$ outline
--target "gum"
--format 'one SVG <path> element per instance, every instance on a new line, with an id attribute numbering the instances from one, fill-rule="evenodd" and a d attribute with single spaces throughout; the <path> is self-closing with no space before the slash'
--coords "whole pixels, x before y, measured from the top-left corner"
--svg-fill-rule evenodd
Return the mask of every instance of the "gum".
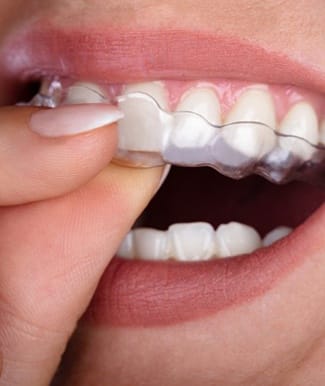
<path id="1" fill-rule="evenodd" d="M 210 87 L 217 93 L 220 103 L 221 111 L 223 119 L 243 92 L 248 89 L 255 88 L 260 88 L 268 91 L 271 93 L 274 103 L 277 120 L 280 121 L 292 106 L 296 103 L 301 101 L 305 101 L 311 104 L 319 117 L 320 121 L 325 120 L 325 97 L 321 94 L 300 87 L 289 85 L 279 85 L 256 83 L 233 80 L 211 79 L 205 81 L 185 81 L 163 80 L 160 81 L 165 88 L 169 99 L 168 104 L 171 111 L 175 110 L 177 105 L 181 99 L 182 95 L 192 88 L 200 86 Z M 125 86 L 121 84 L 101 84 L 100 86 L 107 95 L 109 100 L 114 100 L 117 96 L 122 94 Z M 74 83 L 72 79 L 60 79 L 63 91 Z"/>
<path id="2" fill-rule="evenodd" d="M 288 85 L 268 85 L 264 84 L 232 80 L 210 79 L 207 81 L 161 81 L 166 88 L 169 96 L 169 105 L 171 110 L 174 111 L 182 96 L 185 92 L 194 87 L 201 86 L 206 86 L 214 89 L 218 96 L 220 102 L 222 115 L 225 116 L 236 101 L 244 91 L 250 88 L 261 88 L 270 92 L 273 98 L 275 106 L 277 119 L 281 120 L 290 108 L 291 106 L 300 101 L 305 101 L 311 104 L 320 118 L 325 118 L 325 98 L 324 96 L 311 91 L 294 86 Z"/>

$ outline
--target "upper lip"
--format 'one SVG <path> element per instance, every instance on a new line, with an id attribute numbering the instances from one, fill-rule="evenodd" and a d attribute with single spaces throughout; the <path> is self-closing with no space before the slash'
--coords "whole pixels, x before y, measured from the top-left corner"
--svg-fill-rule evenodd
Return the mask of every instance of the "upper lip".
<path id="1" fill-rule="evenodd" d="M 3 76 L 16 80 L 20 77 L 40 77 L 46 75 L 57 75 L 108 83 L 125 83 L 134 81 L 160 79 L 191 79 L 228 78 L 268 83 L 291 84 L 325 93 L 325 71 L 318 70 L 292 59 L 282 52 L 272 52 L 265 48 L 233 36 L 224 36 L 206 32 L 182 30 L 111 30 L 107 28 L 82 30 L 76 28 L 62 29 L 50 24 L 48 19 L 27 25 L 8 37 L 1 50 L 0 61 Z"/>

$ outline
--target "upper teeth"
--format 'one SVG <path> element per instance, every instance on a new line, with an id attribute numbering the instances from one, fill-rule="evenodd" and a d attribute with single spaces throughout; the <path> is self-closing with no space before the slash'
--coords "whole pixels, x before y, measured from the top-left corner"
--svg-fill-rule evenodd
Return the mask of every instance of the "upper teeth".
<path id="1" fill-rule="evenodd" d="M 221 114 L 219 101 L 217 95 L 212 89 L 200 87 L 190 91 L 185 94 L 177 106 L 176 111 L 191 111 L 199 114 L 209 122 L 204 121 L 197 116 L 180 114 L 175 116 L 176 123 L 174 128 L 170 134 L 170 143 L 180 148 L 185 147 L 200 147 L 205 145 L 211 141 L 216 133 L 214 127 L 208 124 L 208 122 L 218 125 L 221 125 Z"/>
<path id="2" fill-rule="evenodd" d="M 193 87 L 185 92 L 172 113 L 167 89 L 161 81 L 127 85 L 118 99 L 120 108 L 126 116 L 119 122 L 119 150 L 123 152 L 155 154 L 166 162 L 188 166 L 200 164 L 215 166 L 222 172 L 218 166 L 235 167 L 244 166 L 249 162 L 263 159 L 266 164 L 272 161 L 273 169 L 276 163 L 288 159 L 290 153 L 304 161 L 310 159 L 316 151 L 315 145 L 325 142 L 325 121 L 319 127 L 317 115 L 313 107 L 305 101 L 298 102 L 291 107 L 281 122 L 277 122 L 273 98 L 267 87 L 256 86 L 245 89 L 227 113 L 222 114 L 218 95 L 213 87 L 206 83 Z M 65 103 L 81 103 L 90 102 L 97 103 L 103 100 L 103 90 L 95 85 L 78 82 L 68 91 Z M 160 106 L 160 110 L 155 102 Z"/>
<path id="3" fill-rule="evenodd" d="M 267 154 L 275 147 L 276 139 L 274 132 L 267 127 L 263 126 L 259 126 L 252 124 L 241 124 L 227 127 L 223 132 L 223 136 L 229 145 L 249 157 L 260 158 Z M 271 95 L 267 91 L 256 89 L 250 89 L 243 93 L 238 100 L 227 116 L 225 121 L 227 124 L 238 121 L 252 121 L 263 122 L 271 128 L 276 128 L 276 123 L 275 110 Z"/>
<path id="4" fill-rule="evenodd" d="M 278 146 L 299 157 L 303 160 L 310 158 L 315 150 L 310 144 L 299 139 L 281 137 L 277 138 L 274 131 L 278 129 L 279 134 L 294 135 L 304 138 L 312 144 L 318 144 L 319 138 L 318 118 L 312 106 L 306 102 L 300 102 L 293 106 L 278 126 L 276 118 L 274 103 L 270 92 L 265 88 L 250 88 L 243 92 L 223 119 L 217 94 L 212 88 L 205 85 L 192 88 L 185 93 L 176 107 L 176 115 L 164 114 L 157 110 L 153 104 L 140 98 L 121 100 L 120 107 L 127 117 L 119 122 L 120 136 L 119 148 L 132 151 L 145 151 L 167 153 L 169 148 L 184 149 L 199 149 L 205 146 L 205 152 L 211 151 L 215 140 L 220 134 L 224 141 L 233 149 L 244 156 L 259 160 Z M 168 96 L 163 84 L 158 82 L 128 86 L 123 93 L 127 94 L 137 91 L 152 95 L 164 110 L 168 111 Z M 177 114 L 182 111 L 189 111 L 200 114 Z M 228 125 L 221 130 L 213 126 L 222 124 Z M 247 121 L 263 123 L 264 125 L 251 123 Z M 247 122 L 233 124 L 242 121 Z"/>
<path id="5" fill-rule="evenodd" d="M 239 255 L 250 253 L 263 246 L 268 246 L 290 233 L 291 229 L 286 227 L 280 227 L 271 232 L 265 237 L 263 241 L 255 229 L 247 225 L 236 222 L 220 225 L 215 232 L 210 224 L 201 222 L 193 223 L 175 224 L 171 225 L 167 231 L 162 231 L 150 228 L 138 228 L 129 232 L 120 246 L 117 255 L 126 258 L 139 258 L 143 260 L 160 260 L 175 259 L 179 261 L 201 261 L 210 259 L 214 257 L 224 258 Z"/>
<path id="6" fill-rule="evenodd" d="M 86 82 L 75 82 L 72 86 L 68 88 L 65 100 L 65 104 L 72 104 L 93 103 L 102 103 L 105 99 L 105 92 L 97 85 L 92 83 Z"/>
<path id="7" fill-rule="evenodd" d="M 159 113 L 158 109 L 153 110 L 151 104 L 144 99 L 129 99 L 120 104 L 120 108 L 125 113 L 125 118 L 119 122 L 119 149 L 123 149 L 137 151 L 143 151 L 160 152 L 164 147 L 165 136 L 163 135 L 168 129 L 165 124 L 161 122 L 154 112 Z M 133 92 L 143 92 L 152 95 L 162 108 L 167 109 L 168 101 L 166 91 L 160 82 L 154 82 L 150 84 L 129 85 L 125 88 L 124 93 L 127 94 Z"/>
<path id="8" fill-rule="evenodd" d="M 294 135 L 305 139 L 312 144 L 318 144 L 319 139 L 318 118 L 312 106 L 306 102 L 300 102 L 292 107 L 284 118 L 281 123 L 278 131 L 283 134 Z M 280 137 L 279 141 L 281 146 L 290 149 L 290 151 L 305 160 L 309 159 L 316 150 L 306 142 L 291 138 Z"/>
<path id="9" fill-rule="evenodd" d="M 241 94 L 223 120 L 218 97 L 212 86 L 205 83 L 186 91 L 176 107 L 175 112 L 188 111 L 200 114 L 205 120 L 193 114 L 164 115 L 144 98 L 130 98 L 120 101 L 119 105 L 126 117 L 119 122 L 119 148 L 128 151 L 141 151 L 162 153 L 167 147 L 172 145 L 179 149 L 186 148 L 198 148 L 209 145 L 220 131 L 214 125 L 229 124 L 240 121 L 254 121 L 261 122 L 268 126 L 253 124 L 237 124 L 226 126 L 221 132 L 222 138 L 232 148 L 245 156 L 259 159 L 269 153 L 278 145 L 304 160 L 310 158 L 315 150 L 309 143 L 317 145 L 319 141 L 324 142 L 323 128 L 319 133 L 318 117 L 312 106 L 306 102 L 299 102 L 291 107 L 287 114 L 278 125 L 272 96 L 268 89 L 259 85 L 249 88 Z M 65 103 L 97 103 L 105 100 L 105 93 L 100 87 L 94 84 L 83 82 L 77 82 L 67 92 Z M 169 112 L 169 99 L 167 90 L 162 82 L 152 82 L 126 85 L 123 95 L 129 95 L 136 92 L 144 93 L 154 98 L 158 103 L 162 110 Z M 270 127 L 282 134 L 305 138 L 308 143 L 291 137 L 277 137 Z"/>

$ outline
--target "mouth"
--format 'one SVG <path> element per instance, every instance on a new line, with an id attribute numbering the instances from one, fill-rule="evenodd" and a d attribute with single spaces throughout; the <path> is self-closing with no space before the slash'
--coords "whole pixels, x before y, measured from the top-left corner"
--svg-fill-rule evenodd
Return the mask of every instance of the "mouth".
<path id="1" fill-rule="evenodd" d="M 200 318 L 259 296 L 274 286 L 308 256 L 308 243 L 312 242 L 309 233 L 315 218 L 321 219 L 324 208 L 317 211 L 324 201 L 325 189 L 301 182 L 293 182 L 278 186 L 258 176 L 251 176 L 235 181 L 209 168 L 173 168 L 159 191 L 123 241 L 115 259 L 109 266 L 96 293 L 87 315 L 91 320 L 112 325 L 165 325 Z M 209 81 L 193 82 L 160 81 L 122 86 L 118 94 L 127 95 L 131 92 L 143 92 L 155 98 L 164 109 L 196 112 L 202 114 L 209 122 L 242 121 L 248 118 L 258 120 L 280 130 L 285 127 L 298 129 L 302 122 L 306 122 L 304 134 L 300 133 L 310 143 L 321 144 L 324 101 L 322 96 L 310 93 L 292 86 L 285 87 L 227 81 Z M 160 150 L 158 137 L 164 127 L 160 128 L 145 108 L 132 101 L 130 106 L 121 105 L 126 117 L 119 123 L 121 142 L 120 147 L 138 152 L 151 147 L 152 152 Z M 180 147 L 198 146 L 205 133 L 192 139 L 188 134 L 194 125 L 188 115 L 182 124 L 182 135 L 178 136 Z M 78 83 L 78 87 L 73 86 L 66 95 L 70 103 L 86 103 L 91 96 L 80 92 L 82 84 Z M 314 151 L 295 142 L 295 146 L 288 146 L 302 162 L 310 163 Z M 253 145 L 246 147 L 246 132 L 238 142 L 237 152 L 252 151 Z M 135 128 L 137 136 L 133 133 L 125 140 L 128 127 Z M 258 151 L 270 142 L 264 139 L 256 147 Z M 314 110 L 314 119 L 307 118 L 309 108 Z M 224 103 L 222 90 L 226 90 L 228 103 Z M 254 131 L 253 138 L 259 138 L 261 131 Z M 98 85 L 87 85 L 87 90 L 94 90 Z M 312 138 L 307 136 L 312 135 L 314 125 L 316 135 Z M 104 86 L 96 95 L 105 93 Z M 242 135 L 243 127 L 235 135 Z M 144 125 L 149 120 L 150 127 Z M 201 153 L 206 151 L 203 145 Z"/>
<path id="2" fill-rule="evenodd" d="M 249 175 L 237 181 L 208 168 L 183 168 L 173 166 L 167 179 L 123 242 L 116 256 L 105 272 L 85 317 L 88 322 L 124 326 L 145 326 L 173 324 L 207 316 L 263 295 L 305 261 L 322 242 L 321 230 L 325 225 L 324 188 L 297 181 L 278 186 L 259 176 Z M 103 103 L 97 96 L 110 93 L 147 92 L 167 110 L 193 111 L 216 125 L 237 121 L 259 121 L 285 135 L 281 138 L 283 147 L 302 165 L 309 163 L 317 153 L 318 146 L 325 146 L 325 102 L 319 74 L 298 64 L 257 47 L 250 48 L 247 55 L 247 43 L 238 43 L 235 51 L 233 40 L 192 37 L 190 32 L 187 37 L 194 45 L 182 59 L 187 67 L 186 80 L 181 78 L 179 50 L 185 39 L 174 39 L 178 32 L 158 34 L 156 39 L 171 43 L 168 62 L 162 53 L 169 45 L 163 46 L 157 58 L 147 35 L 146 64 L 143 52 L 135 57 L 134 50 L 126 55 L 123 44 L 118 45 L 117 61 L 106 57 L 105 72 L 102 67 L 104 50 L 100 47 L 97 54 L 89 48 L 94 41 L 112 45 L 123 38 L 111 32 L 109 39 L 101 39 L 98 34 L 91 34 L 86 42 L 72 33 L 44 31 L 37 27 L 14 39 L 5 47 L 3 57 L 8 58 L 8 52 L 14 49 L 24 53 L 9 65 L 3 62 L 9 85 L 17 84 L 18 75 L 25 80 L 53 76 L 68 80 L 65 85 L 65 103 Z M 125 150 L 142 151 L 145 141 L 155 152 L 159 134 L 151 128 L 144 134 L 142 121 L 149 121 L 136 104 L 124 107 L 128 113 L 119 126 L 141 128 L 126 140 Z M 242 154 L 253 158 L 260 154 L 264 157 L 275 145 L 274 141 L 255 129 L 248 132 L 237 127 L 229 137 L 233 147 Z M 215 58 L 206 62 L 203 70 L 193 62 L 193 51 L 199 52 L 203 39 L 205 49 L 215 50 L 221 47 L 229 53 L 221 58 L 222 67 L 230 69 L 221 71 L 220 59 L 214 70 Z M 197 147 L 207 131 L 201 130 L 201 136 L 187 137 L 193 126 L 191 119 L 183 119 L 183 133 L 176 138 L 181 148 L 189 141 Z M 86 53 L 79 64 L 76 59 L 77 52 L 68 50 L 77 39 Z M 281 72 L 274 71 L 274 65 L 283 59 L 286 64 Z M 299 136 L 303 141 L 288 142 L 286 135 Z M 255 59 L 258 64 L 253 71 L 249 68 Z M 232 63 L 234 51 L 238 56 L 237 64 Z M 27 36 L 33 43 L 24 45 Z M 83 62 L 88 63 L 88 73 L 85 69 Z M 102 78 L 109 67 L 109 76 Z M 134 83 L 145 79 L 147 83 Z M 241 166 L 237 164 L 234 169 L 239 170 Z M 73 87 L 76 83 L 84 88 Z M 134 71 L 130 77 L 130 66 Z"/>

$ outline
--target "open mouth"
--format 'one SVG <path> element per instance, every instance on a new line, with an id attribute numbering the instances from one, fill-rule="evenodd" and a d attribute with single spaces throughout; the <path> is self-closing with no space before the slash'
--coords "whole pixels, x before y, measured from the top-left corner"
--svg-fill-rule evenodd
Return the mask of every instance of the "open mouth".
<path id="1" fill-rule="evenodd" d="M 125 238 L 115 258 L 105 272 L 86 315 L 86 319 L 100 323 L 127 326 L 172 324 L 205 316 L 263 294 L 307 257 L 324 223 L 324 189 L 307 183 L 294 181 L 279 186 L 260 176 L 250 175 L 237 181 L 229 178 L 225 169 L 225 176 L 211 169 L 172 167 L 170 174 L 133 229 Z M 301 175 L 313 175 L 313 181 L 324 179 L 324 171 L 311 172 L 314 160 L 318 161 L 319 150 L 325 143 L 325 110 L 324 97 L 318 93 L 290 85 L 260 83 L 262 75 L 257 76 L 259 82 L 237 81 L 202 76 L 200 81 L 197 76 L 190 81 L 167 80 L 123 85 L 115 67 L 112 77 L 115 73 L 118 87 L 111 78 L 106 86 L 99 81 L 89 87 L 65 89 L 65 103 L 103 103 L 102 95 L 110 92 L 116 95 L 127 91 L 148 93 L 166 110 L 179 110 L 198 113 L 209 122 L 208 129 L 225 123 L 259 121 L 283 135 L 279 137 L 269 130 L 258 130 L 257 126 L 232 127 L 223 139 L 224 143 L 241 155 L 231 166 L 232 171 L 247 170 L 246 158 L 267 160 L 269 178 L 274 166 L 267 157 L 277 148 L 285 149 L 286 158 L 282 158 L 286 177 L 291 174 L 296 177 L 298 168 L 303 171 Z M 138 154 L 144 152 L 162 154 L 160 131 L 147 126 L 148 118 L 136 103 L 125 107 L 126 115 L 119 128 L 136 128 L 120 145 L 123 150 Z M 172 137 L 178 151 L 195 147 L 200 155 L 206 156 L 205 146 L 216 133 L 202 128 L 191 137 L 193 123 L 189 117 L 183 117 L 181 135 Z M 82 70 L 77 73 L 77 79 L 94 82 L 93 74 L 87 77 Z M 44 71 L 45 75 L 56 75 L 57 68 Z M 78 67 L 74 58 L 69 69 Z M 22 64 L 17 64 L 15 71 L 22 71 Z M 57 70 L 60 80 L 65 75 Z M 97 70 L 99 61 L 91 68 Z M 41 56 L 28 54 L 35 59 Z M 195 160 L 200 166 L 205 162 Z M 47 61 L 53 59 L 50 52 Z M 192 162 L 191 154 L 186 160 Z M 293 141 L 286 136 L 294 136 Z"/>
<path id="2" fill-rule="evenodd" d="M 315 167 L 315 154 L 324 154 L 323 144 L 325 116 L 324 100 L 322 96 L 291 86 L 284 87 L 231 81 L 200 81 L 192 82 L 158 81 L 138 84 L 101 86 L 91 83 L 54 80 L 44 80 L 40 91 L 30 104 L 54 107 L 63 104 L 106 103 L 116 100 L 125 116 L 119 123 L 119 140 L 117 158 L 122 153 L 129 165 L 138 166 L 154 166 L 157 160 L 166 161 L 166 154 L 172 153 L 173 165 L 180 159 L 183 164 L 193 166 L 216 165 L 205 160 L 213 158 L 222 162 L 221 173 L 238 179 L 252 175 L 255 170 L 274 182 L 289 182 L 281 177 L 294 179 L 298 176 L 297 169 L 308 176 L 312 175 L 320 181 L 322 177 L 322 171 L 310 173 Z M 306 213 L 310 214 L 322 201 L 321 190 L 310 186 L 308 191 L 297 184 L 276 190 L 274 186 L 256 178 L 250 178 L 240 183 L 232 184 L 224 178 L 214 179 L 207 173 L 178 173 L 173 190 L 157 199 L 158 204 L 153 204 L 136 223 L 142 227 L 132 231 L 127 235 L 118 252 L 121 257 L 163 261 L 172 259 L 184 261 L 202 261 L 217 257 L 222 258 L 251 253 L 259 248 L 268 246 L 291 233 L 292 229 L 304 221 Z M 197 189 L 202 192 L 207 186 L 210 193 L 208 203 L 204 209 L 205 198 L 195 193 Z M 178 209 L 184 200 L 188 204 L 188 208 L 181 217 Z M 215 207 L 215 203 L 221 203 L 226 212 Z M 266 165 L 261 173 L 260 157 Z M 154 227 L 167 230 L 148 229 L 152 222 Z M 276 196 L 281 197 L 280 203 L 276 202 Z M 311 200 L 317 193 L 319 198 Z M 302 206 L 298 201 L 307 203 Z"/>
<path id="3" fill-rule="evenodd" d="M 325 193 L 323 188 L 296 181 L 282 185 L 274 184 L 259 176 L 252 175 L 236 181 L 209 168 L 190 168 L 172 167 L 171 172 L 159 191 L 124 240 L 117 253 L 117 257 L 108 267 L 87 315 L 98 322 L 122 325 L 156 325 L 173 323 L 204 316 L 263 293 L 302 259 L 308 220 L 312 214 L 324 203 Z M 207 82 L 191 85 L 190 91 L 183 93 L 186 97 L 176 98 L 168 105 L 161 95 L 161 82 L 149 84 L 132 85 L 125 88 L 152 94 L 166 107 L 174 109 L 192 99 L 185 109 L 205 114 L 206 119 L 222 122 L 229 116 L 240 115 L 232 120 L 242 121 L 247 117 L 257 119 L 274 127 L 297 129 L 305 125 L 305 130 L 299 132 L 309 143 L 322 144 L 323 97 L 291 87 L 290 92 L 266 85 L 244 85 L 234 98 L 230 95 L 228 105 L 215 109 L 215 104 L 206 99 L 205 92 L 215 90 Z M 246 148 L 245 136 L 235 142 L 240 152 L 251 151 L 270 151 L 268 138 L 259 137 L 260 132 L 254 131 L 251 146 Z M 143 144 L 156 146 L 151 133 L 142 137 L 140 129 L 137 135 L 126 144 L 134 151 L 144 151 Z M 302 163 L 313 157 L 314 151 L 296 142 L 294 146 L 284 142 Z M 128 126 L 141 127 L 141 111 L 131 119 L 127 114 L 135 108 L 128 106 L 124 120 L 119 123 L 123 131 Z M 75 90 L 69 96 L 73 103 L 84 103 L 88 97 Z M 191 120 L 184 122 L 184 131 L 191 131 Z M 202 138 L 197 138 L 186 146 L 196 146 Z M 186 141 L 186 132 L 180 140 L 182 146 Z M 152 132 L 155 126 L 151 120 Z"/>

